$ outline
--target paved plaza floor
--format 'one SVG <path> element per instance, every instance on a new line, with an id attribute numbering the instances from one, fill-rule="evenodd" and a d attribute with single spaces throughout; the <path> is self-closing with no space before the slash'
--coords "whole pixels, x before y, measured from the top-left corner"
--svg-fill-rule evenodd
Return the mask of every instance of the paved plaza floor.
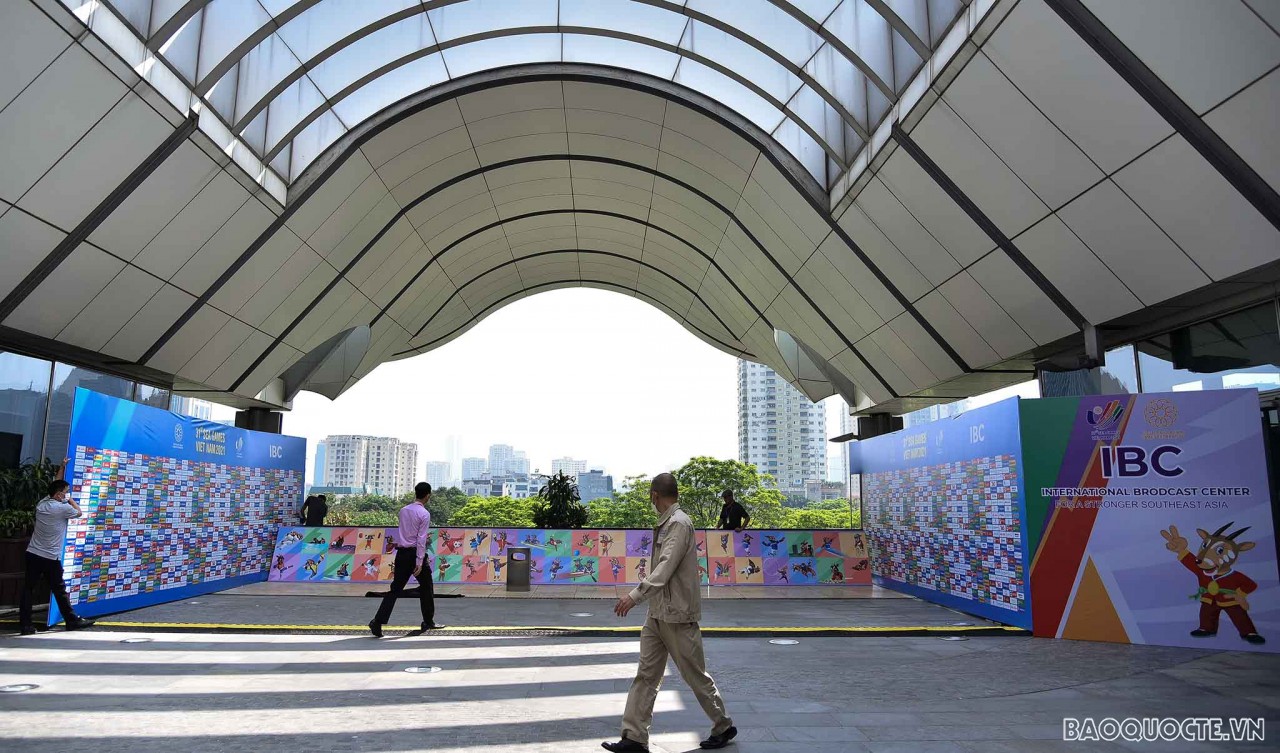
<path id="1" fill-rule="evenodd" d="M 636 638 L 468 637 L 433 634 L 377 640 L 365 636 L 132 633 L 98 630 L 0 638 L 0 684 L 33 683 L 39 688 L 0 696 L 0 750 L 16 753 L 258 751 L 516 751 L 568 753 L 598 750 L 600 740 L 614 738 L 637 657 Z M 1062 743 L 1062 717 L 1263 716 L 1272 736 L 1280 723 L 1280 657 L 1011 637 L 976 637 L 959 641 L 930 637 L 801 638 L 796 645 L 773 645 L 764 637 L 711 637 L 706 642 L 708 662 L 741 732 L 734 749 L 743 753 L 895 753 L 1276 750 L 1275 745 Z M 652 743 L 654 751 L 692 751 L 708 725 L 686 685 L 671 673 L 658 700 Z M 406 673 L 413 666 L 440 667 L 438 672 Z"/>

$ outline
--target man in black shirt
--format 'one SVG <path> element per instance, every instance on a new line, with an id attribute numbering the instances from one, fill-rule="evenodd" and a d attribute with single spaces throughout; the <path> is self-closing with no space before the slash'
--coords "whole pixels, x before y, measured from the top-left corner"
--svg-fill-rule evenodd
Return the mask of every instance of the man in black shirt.
<path id="1" fill-rule="evenodd" d="M 732 529 L 736 531 L 741 531 L 750 524 L 750 517 L 746 509 L 735 500 L 732 490 L 726 490 L 722 496 L 724 502 L 717 526 L 722 529 Z"/>
<path id="2" fill-rule="evenodd" d="M 327 514 L 327 505 L 325 495 L 317 495 L 312 497 L 308 497 L 302 508 L 301 513 L 304 525 L 309 526 L 323 526 L 325 517 Z"/>

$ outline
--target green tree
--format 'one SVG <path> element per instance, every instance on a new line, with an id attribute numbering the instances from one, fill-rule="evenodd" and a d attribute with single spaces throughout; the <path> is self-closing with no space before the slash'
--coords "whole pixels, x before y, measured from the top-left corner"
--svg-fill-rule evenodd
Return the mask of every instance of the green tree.
<path id="1" fill-rule="evenodd" d="M 484 497 L 474 496 L 467 499 L 466 503 L 451 514 L 450 525 L 460 527 L 533 527 L 535 510 L 539 501 L 535 499 L 515 499 L 507 497 Z"/>
<path id="2" fill-rule="evenodd" d="M 533 520 L 537 527 L 554 529 L 581 528 L 588 522 L 588 508 L 581 504 L 577 482 L 562 471 L 549 478 L 538 494 L 538 503 L 535 508 Z"/>
<path id="3" fill-rule="evenodd" d="M 325 519 L 326 524 L 340 526 L 381 526 L 392 527 L 398 525 L 398 512 L 405 502 L 391 497 L 380 495 L 350 495 L 330 504 Z"/>
<path id="4" fill-rule="evenodd" d="M 450 525 L 451 516 L 453 512 L 460 509 L 469 501 L 467 495 L 460 489 L 456 487 L 446 487 L 441 489 L 433 491 L 427 507 L 431 515 L 432 524 L 436 526 L 443 526 Z"/>
<path id="5" fill-rule="evenodd" d="M 769 477 L 760 475 L 755 466 L 734 460 L 721 460 L 704 456 L 693 458 L 674 473 L 679 486 L 681 508 L 689 515 L 696 527 L 711 528 L 717 523 L 723 503 L 721 496 L 725 490 L 732 490 L 736 498 L 746 506 L 755 524 L 756 513 L 746 500 L 764 486 Z"/>
<path id="6" fill-rule="evenodd" d="M 588 526 L 594 528 L 651 528 L 656 524 L 657 514 L 649 499 L 650 480 L 644 475 L 624 478 L 623 484 L 624 492 L 617 492 L 610 498 L 601 498 L 588 503 Z"/>
<path id="7" fill-rule="evenodd" d="M 751 521 L 750 525 L 754 528 L 786 528 L 786 514 L 791 511 L 783 506 L 784 495 L 775 488 L 759 488 L 747 495 L 741 500 L 751 516 Z"/>
<path id="8" fill-rule="evenodd" d="M 843 510 L 815 509 L 811 507 L 803 509 L 786 509 L 783 527 L 791 529 L 845 529 L 850 527 L 850 515 L 847 507 Z"/>

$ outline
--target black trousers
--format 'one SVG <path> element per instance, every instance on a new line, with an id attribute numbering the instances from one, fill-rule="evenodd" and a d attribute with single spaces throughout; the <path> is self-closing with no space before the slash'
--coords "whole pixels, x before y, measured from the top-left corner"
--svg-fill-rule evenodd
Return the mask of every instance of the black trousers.
<path id="1" fill-rule="evenodd" d="M 397 548 L 396 552 L 393 581 L 389 594 L 383 599 L 374 620 L 381 625 L 389 622 L 397 598 L 404 589 L 417 563 L 416 548 Z M 434 605 L 432 580 L 428 561 L 424 558 L 422 571 L 419 578 L 420 604 L 423 624 L 428 625 L 434 623 Z"/>
<path id="2" fill-rule="evenodd" d="M 70 601 L 63 579 L 63 567 L 61 561 L 46 558 L 26 551 L 25 556 L 26 567 L 24 583 L 20 599 L 20 610 L 19 615 L 21 628 L 33 627 L 32 614 L 33 595 L 42 580 L 46 581 L 66 622 L 70 624 L 78 620 Z"/>

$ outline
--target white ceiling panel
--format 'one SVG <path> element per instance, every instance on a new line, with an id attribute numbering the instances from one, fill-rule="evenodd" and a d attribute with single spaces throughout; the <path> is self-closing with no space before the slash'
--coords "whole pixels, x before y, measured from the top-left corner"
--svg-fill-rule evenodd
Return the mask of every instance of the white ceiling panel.
<path id="1" fill-rule="evenodd" d="M 737 205 L 746 180 L 746 171 L 741 172 L 741 180 L 732 186 L 720 178 L 695 165 L 664 151 L 659 153 L 657 168 L 662 174 L 691 187 L 696 191 L 706 195 L 720 206 L 730 210 Z M 665 182 L 659 179 L 658 184 Z"/>
<path id="2" fill-rule="evenodd" d="M 468 148 L 464 151 L 452 154 L 433 163 L 428 167 L 416 172 L 398 183 L 391 189 L 391 193 L 402 205 L 406 206 L 443 185 L 446 181 L 478 169 L 481 165 L 473 149 Z"/>
<path id="3" fill-rule="evenodd" d="M 314 233 L 352 193 L 364 183 L 374 170 L 361 151 L 356 151 L 346 158 L 322 184 L 302 202 L 298 204 L 286 222 L 292 231 L 300 237 L 305 239 Z M 297 202 L 298 196 L 291 196 L 291 204 Z"/>
<path id="4" fill-rule="evenodd" d="M 855 343 L 859 353 L 867 360 L 879 375 L 897 394 L 908 394 L 918 388 L 916 383 L 904 370 L 904 366 L 896 361 L 871 335 Z M 892 344 L 897 338 L 885 326 L 877 332 L 881 332 L 880 339 L 891 342 L 896 353 L 904 353 L 907 349 L 899 342 Z M 907 352 L 906 357 L 910 368 L 923 378 L 928 370 L 915 358 Z M 855 379 L 855 383 L 874 394 L 871 383 L 864 385 L 862 381 Z M 863 368 L 862 372 L 870 376 L 870 372 Z"/>
<path id="5" fill-rule="evenodd" d="M 1280 70 L 1276 70 L 1203 117 L 1241 158 L 1275 189 L 1280 190 L 1280 151 L 1275 144 L 1276 114 L 1280 109 Z"/>
<path id="6" fill-rule="evenodd" d="M 497 115 L 525 110 L 536 110 L 551 107 L 564 107 L 564 102 L 561 83 L 556 81 L 522 83 L 465 95 L 457 100 L 463 115 L 468 122 L 472 122 Z"/>
<path id="7" fill-rule="evenodd" d="M 180 369 L 180 373 L 187 378 L 200 382 L 206 381 L 213 372 L 218 367 L 240 347 L 254 330 L 244 323 L 232 318 L 215 334 L 206 340 L 189 361 Z"/>
<path id="8" fill-rule="evenodd" d="M 1114 176 L 1116 183 L 1213 279 L 1218 280 L 1275 260 L 1280 244 L 1280 233 L 1180 137 L 1175 136 Z"/>
<path id="9" fill-rule="evenodd" d="M 932 286 L 928 280 L 901 252 L 885 235 L 881 229 L 855 201 L 840 218 L 839 224 L 879 270 L 910 300 L 914 300 L 926 294 Z M 823 245 L 830 250 L 826 255 L 839 267 L 846 256 L 852 260 L 848 263 L 859 268 L 859 277 L 865 274 L 871 284 L 879 284 L 872 275 L 851 250 L 844 246 L 841 240 L 836 238 Z M 864 290 L 856 279 L 850 278 L 860 290 Z"/>
<path id="10" fill-rule="evenodd" d="M 183 376 L 187 376 L 181 369 L 189 361 L 224 327 L 231 318 L 224 313 L 209 306 L 201 306 L 176 334 L 145 364 L 151 367 Z M 146 314 L 146 306 L 138 316 Z"/>
<path id="11" fill-rule="evenodd" d="M 264 321 L 259 329 L 278 337 L 311 303 L 320 297 L 323 290 L 336 276 L 336 271 L 322 261 L 306 278 L 279 300 L 280 304 Z"/>
<path id="12" fill-rule="evenodd" d="M 732 276 L 746 293 L 761 308 L 766 307 L 788 283 L 786 278 L 736 226 L 731 226 L 713 258 L 726 273 Z"/>
<path id="13" fill-rule="evenodd" d="M 236 317 L 256 327 L 262 327 L 267 318 L 277 309 L 284 298 L 307 278 L 323 263 L 321 257 L 305 245 L 301 245 L 278 271 L 269 278 L 236 313 Z"/>
<path id="14" fill-rule="evenodd" d="M 145 304 L 103 348 L 103 352 L 116 357 L 129 360 L 138 360 L 195 301 L 194 297 L 168 284 L 164 284 Z"/>
<path id="15" fill-rule="evenodd" d="M 663 163 L 663 155 L 669 155 L 691 166 L 695 172 L 703 173 L 717 183 L 722 184 L 734 193 L 741 193 L 749 176 L 751 166 L 742 166 L 703 143 L 669 128 L 663 128 L 661 151 L 659 162 L 660 170 Z M 706 178 L 687 180 L 697 186 L 707 184 Z M 731 202 L 725 201 L 726 206 L 732 206 Z"/>
<path id="16" fill-rule="evenodd" d="M 967 266 L 995 247 L 995 243 L 969 217 L 903 150 L 897 150 L 875 175 L 907 209 L 916 220 L 961 264 Z"/>
<path id="17" fill-rule="evenodd" d="M 569 153 L 582 157 L 591 156 L 614 160 L 649 168 L 656 167 L 661 152 L 657 149 L 632 141 L 611 136 L 576 133 L 568 133 Z"/>
<path id="18" fill-rule="evenodd" d="M 428 248 L 436 253 L 471 233 L 480 231 L 500 221 L 498 213 L 491 205 L 491 198 L 486 195 L 477 197 L 457 206 L 417 227 L 418 234 L 426 241 Z"/>
<path id="19" fill-rule="evenodd" d="M 239 311 L 262 286 L 268 282 L 301 247 L 302 241 L 285 227 L 281 227 L 254 253 L 246 261 L 229 281 L 212 296 L 210 303 L 225 312 L 232 313 Z"/>
<path id="20" fill-rule="evenodd" d="M 503 205 L 525 199 L 572 195 L 573 191 L 570 179 L 566 176 L 562 177 L 529 180 L 507 184 L 501 187 L 495 187 L 491 186 L 490 191 L 494 201 L 501 211 Z"/>
<path id="21" fill-rule="evenodd" d="M 134 267 L 128 265 L 58 334 L 57 340 L 91 350 L 100 351 L 105 345 L 162 287 L 163 281 Z"/>
<path id="22" fill-rule="evenodd" d="M 32 3 L 24 2 L 0 3 L 0 67 L 6 74 L 0 78 L 0 110 L 7 105 L 71 44 L 71 38 Z"/>
<path id="23" fill-rule="evenodd" d="M 983 368 L 1000 360 L 1000 356 L 950 303 L 940 290 L 935 290 L 917 302 L 916 308 L 942 337 L 952 346 L 971 368 Z"/>
<path id="24" fill-rule="evenodd" d="M 0 113 L 0 144 L 23 145 L 21 149 L 7 148 L 0 152 L 0 199 L 14 203 L 113 107 L 127 93 L 125 86 L 78 45 L 72 45 L 51 64 Z"/>
<path id="25" fill-rule="evenodd" d="M 1132 51 L 1173 89 L 1175 93 L 1198 113 L 1203 113 L 1280 63 L 1280 38 L 1270 29 L 1242 2 L 1204 2 L 1200 0 L 1084 0 L 1084 4 Z"/>
<path id="26" fill-rule="evenodd" d="M 98 226 L 89 237 L 90 241 L 126 260 L 131 260 L 177 215 L 221 169 L 201 150 L 189 141 L 181 145 Z"/>
<path id="27" fill-rule="evenodd" d="M 1050 216 L 1018 238 L 1017 246 L 1024 254 L 1073 305 L 1092 323 L 1102 323 L 1141 308 L 1142 304 L 1134 295 L 1092 252 L 1074 233 L 1055 216 Z"/>
<path id="28" fill-rule="evenodd" d="M 811 244 L 815 247 L 824 241 L 832 230 L 828 220 L 817 211 L 811 203 L 804 198 L 790 181 L 782 175 L 769 159 L 758 159 L 751 174 L 751 180 L 758 188 L 807 238 Z"/>
<path id="29" fill-rule="evenodd" d="M 1005 163 L 944 103 L 937 103 L 910 135 L 949 178 L 1009 237 L 1013 237 L 1046 215 L 1049 209 Z"/>
<path id="30" fill-rule="evenodd" d="M 400 205 L 388 194 L 350 230 L 333 249 L 326 254 L 327 261 L 337 269 L 342 269 L 366 249 L 385 229 L 397 223 L 403 224 L 407 230 L 412 230 L 412 226 L 400 213 Z"/>
<path id="31" fill-rule="evenodd" d="M 251 198 L 184 264 L 171 280 L 173 284 L 194 293 L 203 294 L 215 280 L 229 269 L 243 252 L 262 234 L 276 217 L 258 201 Z"/>
<path id="32" fill-rule="evenodd" d="M 257 330 L 250 330 L 248 337 L 223 362 L 207 379 L 205 383 L 218 389 L 226 390 L 252 365 L 253 361 L 273 343 L 273 338 Z M 277 349 L 282 349 L 290 353 L 297 353 L 294 349 L 284 346 L 277 346 Z"/>
<path id="33" fill-rule="evenodd" d="M 1077 331 L 1074 325 L 1002 250 L 997 250 L 974 265 L 968 271 L 983 288 L 1018 324 L 1028 334 L 1039 344 L 1045 344 Z"/>
<path id="34" fill-rule="evenodd" d="M 90 213 L 136 169 L 164 140 L 172 130 L 168 122 L 140 97 L 130 92 L 26 193 L 18 205 L 63 228 L 73 228 Z"/>
<path id="35" fill-rule="evenodd" d="M 579 267 L 581 271 L 581 277 L 585 279 L 600 279 L 614 281 L 627 284 L 635 284 L 640 267 L 638 263 L 615 257 L 583 252 L 579 257 Z M 688 280 L 684 281 L 689 284 Z"/>
<path id="36" fill-rule="evenodd" d="M 7 296 L 31 271 L 35 269 L 64 238 L 65 234 L 25 212 L 0 205 L 0 208 L 7 209 L 0 218 L 0 249 L 3 249 L 5 274 L 0 275 L 0 297 Z"/>
<path id="37" fill-rule="evenodd" d="M 1058 207 L 1102 178 L 1100 169 L 1012 85 L 986 56 L 979 52 L 964 68 L 945 93 L 946 102 L 1009 167 L 1050 207 Z"/>
<path id="38" fill-rule="evenodd" d="M 526 110 L 515 113 L 505 114 L 468 122 L 467 127 L 473 144 L 479 152 L 483 146 L 509 139 L 526 137 L 533 134 L 554 134 L 563 133 L 567 130 L 565 110 L 558 107 L 533 110 Z"/>
<path id="39" fill-rule="evenodd" d="M 330 291 L 319 297 L 317 304 L 285 339 L 287 343 L 307 353 L 334 335 L 339 333 L 352 313 L 361 309 L 366 301 L 347 281 L 339 281 Z M 340 318 L 341 322 L 333 323 L 334 318 Z"/>
<path id="40" fill-rule="evenodd" d="M 935 382 L 962 374 L 963 370 L 937 342 L 912 314 L 905 312 L 887 325 L 901 342 L 927 367 Z"/>
<path id="41" fill-rule="evenodd" d="M 239 389 L 243 395 L 257 395 L 273 380 L 295 362 L 301 358 L 302 354 L 292 348 L 281 345 L 271 351 L 260 365 L 251 372 Z"/>
<path id="42" fill-rule="evenodd" d="M 759 150 L 742 138 L 726 138 L 726 130 L 724 126 L 712 119 L 681 105 L 672 103 L 668 105 L 663 123 L 665 130 L 674 131 L 697 142 L 702 150 L 710 150 L 734 163 L 744 171 L 750 172 L 759 156 Z"/>
<path id="43" fill-rule="evenodd" d="M 945 298 L 1000 356 L 1006 358 L 1018 355 L 1034 347 L 1036 343 L 1019 325 L 978 283 L 968 272 L 962 272 L 939 288 Z"/>
<path id="44" fill-rule="evenodd" d="M 664 121 L 667 107 L 666 100 L 652 95 L 628 89 L 591 83 L 566 81 L 563 85 L 564 105 L 569 108 L 595 110 L 617 113 L 659 124 Z"/>
<path id="45" fill-rule="evenodd" d="M 879 402 L 891 399 L 893 395 L 888 392 L 879 380 L 871 372 L 859 357 L 850 350 L 844 350 L 831 359 L 831 364 L 836 367 L 862 390 L 871 400 Z"/>
<path id="46" fill-rule="evenodd" d="M 482 165 L 487 165 L 526 158 L 531 155 L 552 155 L 569 153 L 568 138 L 564 132 L 555 133 L 537 134 L 504 139 L 476 147 L 476 152 Z"/>
<path id="47" fill-rule="evenodd" d="M 388 305 L 391 299 L 412 277 L 421 267 L 419 259 L 429 258 L 425 251 L 425 246 L 417 235 L 413 234 L 398 246 L 391 258 L 377 267 L 358 287 L 380 306 Z"/>
<path id="48" fill-rule="evenodd" d="M 819 308 L 845 336 L 856 341 L 880 324 L 880 318 L 869 305 L 843 278 L 824 254 L 817 254 L 795 276 L 796 283 L 801 286 Z M 863 321 L 872 323 L 870 327 L 864 326 Z"/>
<path id="49" fill-rule="evenodd" d="M 960 270 L 960 265 L 938 241 L 878 179 L 873 178 L 858 196 L 857 204 L 867 215 L 900 253 L 934 286 L 946 280 Z"/>
<path id="50" fill-rule="evenodd" d="M 617 138 L 654 148 L 659 148 L 663 128 L 658 124 L 627 116 L 595 110 L 571 109 L 565 112 L 562 120 L 567 130 L 575 133 L 592 134 Z"/>
<path id="51" fill-rule="evenodd" d="M 817 310 L 793 287 L 788 287 L 781 292 L 766 311 L 766 317 L 777 328 L 786 331 L 815 350 L 825 358 L 830 358 L 848 345 L 827 325 Z"/>
<path id="52" fill-rule="evenodd" d="M 903 307 L 886 287 L 880 283 L 860 258 L 849 249 L 839 237 L 833 235 L 818 249 L 850 286 L 863 297 L 882 321 L 886 321 L 902 311 Z M 861 322 L 865 328 L 869 322 Z"/>
<path id="53" fill-rule="evenodd" d="M 426 142 L 435 141 L 444 134 L 461 131 L 464 124 L 461 114 L 454 100 L 450 100 L 403 119 L 381 132 L 378 137 L 362 145 L 361 150 L 372 165 L 377 168 L 406 156 L 406 152 Z"/>
<path id="54" fill-rule="evenodd" d="M 554 159 L 515 163 L 485 171 L 484 180 L 490 190 L 495 191 L 518 184 L 547 179 L 567 179 L 571 177 L 570 164 L 569 160 Z"/>
<path id="55" fill-rule="evenodd" d="M 368 250 L 346 275 L 346 279 L 358 288 L 362 287 L 369 276 L 390 263 L 394 256 L 404 245 L 406 241 L 412 238 L 421 247 L 422 245 L 410 223 L 402 217 L 392 223 L 390 227 L 376 239 Z M 396 270 L 403 263 L 402 259 L 395 267 Z"/>
<path id="56" fill-rule="evenodd" d="M 361 219 L 390 197 L 378 174 L 372 174 L 325 219 L 311 236 L 304 239 L 317 252 L 327 256 Z"/>
<path id="57" fill-rule="evenodd" d="M 124 263 L 100 250 L 87 244 L 81 244 L 76 250 L 41 282 L 4 321 L 4 325 L 52 339 L 83 310 L 124 268 Z"/>
<path id="58" fill-rule="evenodd" d="M 469 133 L 465 127 L 458 126 L 426 139 L 393 157 L 387 162 L 378 165 L 377 171 L 387 186 L 396 187 L 413 176 L 459 154 L 468 153 L 474 154 Z M 478 162 L 469 167 L 478 167 Z"/>
<path id="59" fill-rule="evenodd" d="M 1171 133 L 1173 128 L 1158 114 L 1104 61 L 1041 0 L 1027 0 L 1014 7 L 983 49 L 990 58 L 1037 107 L 1106 172 L 1114 171 Z M 1106 118 L 1097 117 L 1100 112 L 1108 113 Z"/>
<path id="60" fill-rule="evenodd" d="M 1210 283 L 1209 277 L 1143 212 L 1111 181 L 1107 180 L 1061 210 L 1058 215 L 1124 283 L 1148 306 Z"/>
<path id="61" fill-rule="evenodd" d="M 774 255 L 790 274 L 799 269 L 816 249 L 816 245 L 790 219 L 777 204 L 768 197 L 757 183 L 749 182 L 745 192 L 735 211 L 735 216 L 755 237 L 759 242 L 776 251 Z"/>
<path id="62" fill-rule="evenodd" d="M 135 264 L 165 279 L 172 277 L 249 199 L 249 195 L 241 185 L 226 172 L 220 172 L 141 250 L 133 260 Z"/>

